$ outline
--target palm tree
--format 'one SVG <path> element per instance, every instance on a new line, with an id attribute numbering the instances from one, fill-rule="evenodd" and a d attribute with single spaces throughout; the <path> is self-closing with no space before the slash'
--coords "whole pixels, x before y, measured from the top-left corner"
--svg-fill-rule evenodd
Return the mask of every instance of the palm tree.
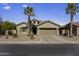
<path id="1" fill-rule="evenodd" d="M 24 14 L 28 16 L 28 31 L 29 29 L 28 36 L 32 35 L 31 34 L 31 30 L 32 30 L 30 18 L 32 16 L 34 16 L 34 11 L 32 7 L 28 6 L 26 6 L 28 7 L 24 9 Z"/>
<path id="2" fill-rule="evenodd" d="M 68 3 L 68 4 L 66 8 L 66 13 L 70 15 L 70 34 L 71 38 L 73 34 L 72 32 L 73 28 L 73 18 L 75 14 L 76 16 L 76 14 L 79 10 L 78 4 L 76 3 Z"/>

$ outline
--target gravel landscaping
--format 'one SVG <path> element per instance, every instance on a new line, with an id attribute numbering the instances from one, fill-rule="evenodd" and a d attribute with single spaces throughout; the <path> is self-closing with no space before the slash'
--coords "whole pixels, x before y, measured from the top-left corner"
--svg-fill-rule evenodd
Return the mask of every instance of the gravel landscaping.
<path id="1" fill-rule="evenodd" d="M 14 38 L 11 36 L 10 35 L 8 39 L 5 38 L 5 36 L 1 36 L 0 38 L 0 42 L 1 44 L 4 43 L 8 43 L 6 42 L 11 43 L 16 43 L 29 44 L 62 44 L 73 43 L 71 44 L 75 43 L 79 43 L 79 37 L 75 37 L 71 38 L 62 36 L 35 36 L 35 39 L 31 39 L 26 35 L 20 35 L 16 38 Z"/>

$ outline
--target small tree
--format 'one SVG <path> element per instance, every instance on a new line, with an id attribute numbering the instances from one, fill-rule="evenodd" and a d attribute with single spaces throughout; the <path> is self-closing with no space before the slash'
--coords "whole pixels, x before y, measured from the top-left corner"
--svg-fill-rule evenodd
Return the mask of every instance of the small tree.
<path id="1" fill-rule="evenodd" d="M 14 23 L 7 21 L 5 21 L 2 26 L 5 31 L 6 38 L 8 39 L 8 34 L 9 30 L 11 30 L 15 28 L 15 27 Z"/>

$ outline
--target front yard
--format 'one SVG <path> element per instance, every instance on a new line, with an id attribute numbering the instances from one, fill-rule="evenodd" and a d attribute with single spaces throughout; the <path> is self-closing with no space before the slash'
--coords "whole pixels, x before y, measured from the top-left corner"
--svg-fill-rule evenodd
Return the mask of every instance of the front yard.
<path id="1" fill-rule="evenodd" d="M 21 44 L 19 43 L 26 44 L 70 44 L 70 43 L 74 44 L 75 42 L 75 44 L 79 43 L 79 36 L 71 38 L 62 36 L 35 36 L 35 39 L 31 39 L 26 35 L 20 35 L 16 38 L 14 38 L 11 36 L 10 35 L 8 39 L 5 38 L 5 36 L 0 36 L 0 44 L 1 44 L 5 43 L 3 44 L 7 43 L 10 44 L 8 43 L 12 44 L 10 43 L 15 43 L 18 44 L 16 43 Z"/>

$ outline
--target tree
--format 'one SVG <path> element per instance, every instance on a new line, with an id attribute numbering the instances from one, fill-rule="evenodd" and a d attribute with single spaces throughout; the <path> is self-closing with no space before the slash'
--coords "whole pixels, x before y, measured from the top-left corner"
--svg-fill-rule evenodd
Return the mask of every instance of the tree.
<path id="1" fill-rule="evenodd" d="M 3 24 L 3 28 L 4 30 L 8 30 L 15 29 L 15 24 L 8 21 L 5 21 Z"/>
<path id="2" fill-rule="evenodd" d="M 73 28 L 73 20 L 74 14 L 75 16 L 78 11 L 79 13 L 79 8 L 77 3 L 68 3 L 67 7 L 66 8 L 66 13 L 70 15 L 70 34 L 71 38 L 73 34 L 72 32 Z"/>
<path id="3" fill-rule="evenodd" d="M 1 17 L 0 18 L 0 35 L 4 34 L 3 33 L 2 27 L 3 21 Z"/>
<path id="4" fill-rule="evenodd" d="M 28 36 L 32 35 L 31 34 L 32 28 L 30 18 L 32 16 L 34 16 L 34 11 L 32 7 L 28 6 L 26 6 L 28 7 L 24 9 L 24 14 L 28 16 L 28 31 L 29 29 Z"/>
<path id="5" fill-rule="evenodd" d="M 7 37 L 8 39 L 8 34 L 9 30 L 15 29 L 15 24 L 11 22 L 7 21 L 5 21 L 2 25 L 3 30 L 5 30 L 6 39 Z"/>

